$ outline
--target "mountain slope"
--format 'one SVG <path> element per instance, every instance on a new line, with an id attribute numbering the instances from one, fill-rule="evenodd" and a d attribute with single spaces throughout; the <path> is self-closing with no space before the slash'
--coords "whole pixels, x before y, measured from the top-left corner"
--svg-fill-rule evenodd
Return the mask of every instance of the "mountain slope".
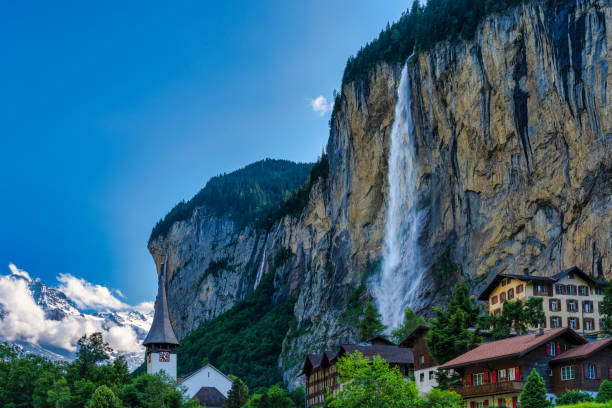
<path id="1" fill-rule="evenodd" d="M 534 1 L 484 19 L 470 41 L 444 42 L 411 58 L 406 69 L 410 117 L 414 125 L 412 147 L 416 153 L 416 205 L 427 215 L 418 235 L 422 272 L 414 281 L 419 289 L 412 306 L 424 313 L 444 299 L 445 288 L 460 278 L 468 281 L 475 292 L 497 272 L 525 272 L 548 276 L 575 265 L 594 275 L 612 277 L 612 76 L 608 68 L 612 62 L 612 7 L 607 0 L 576 0 L 557 2 Z M 366 298 L 370 291 L 355 291 L 362 283 L 371 289 L 380 269 L 386 218 L 390 140 L 403 64 L 378 61 L 367 66 L 366 73 L 344 84 L 333 113 L 327 150 L 329 176 L 313 180 L 307 205 L 298 216 L 286 215 L 263 233 L 221 217 L 211 216 L 195 209 L 190 218 L 174 223 L 168 235 L 151 241 L 148 246 L 158 266 L 167 254 L 171 257 L 168 292 L 171 315 L 181 337 L 226 310 L 255 289 L 258 275 L 274 273 L 275 303 L 296 296 L 294 312 L 297 321 L 296 332 L 285 341 L 279 362 L 289 383 L 295 380 L 303 354 L 357 339 L 348 317 L 360 313 L 347 303 L 353 293 Z M 436 259 L 444 252 L 459 267 L 449 275 L 441 274 Z"/>

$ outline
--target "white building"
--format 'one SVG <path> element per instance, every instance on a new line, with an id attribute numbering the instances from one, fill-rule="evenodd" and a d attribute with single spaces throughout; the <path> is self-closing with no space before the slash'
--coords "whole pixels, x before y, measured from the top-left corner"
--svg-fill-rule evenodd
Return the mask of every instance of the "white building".
<path id="1" fill-rule="evenodd" d="M 192 399 L 202 387 L 211 387 L 216 388 L 226 399 L 233 382 L 233 381 L 215 367 L 208 363 L 207 365 L 189 374 L 178 379 L 178 382 L 183 386 L 187 388 L 187 395 Z"/>

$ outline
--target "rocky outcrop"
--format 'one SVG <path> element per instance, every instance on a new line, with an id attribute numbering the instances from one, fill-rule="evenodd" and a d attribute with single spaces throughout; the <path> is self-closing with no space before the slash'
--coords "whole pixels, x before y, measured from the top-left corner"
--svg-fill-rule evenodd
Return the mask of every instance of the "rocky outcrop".
<path id="1" fill-rule="evenodd" d="M 432 266 L 437 255 L 447 248 L 464 277 L 477 285 L 497 272 L 525 272 L 548 275 L 575 265 L 596 276 L 612 277 L 612 91 L 609 66 L 612 58 L 612 7 L 607 0 L 576 0 L 554 10 L 542 2 L 534 2 L 484 20 L 473 41 L 441 45 L 408 61 L 419 164 L 418 189 L 420 206 L 427 209 L 428 218 L 420 240 L 425 265 Z M 206 320 L 226 310 L 254 288 L 259 270 L 275 273 L 276 301 L 297 295 L 295 311 L 298 330 L 286 339 L 280 361 L 287 381 L 294 381 L 303 354 L 355 339 L 355 332 L 342 318 L 350 292 L 363 281 L 364 268 L 380 259 L 384 231 L 387 161 L 396 94 L 402 66 L 379 64 L 371 71 L 368 79 L 344 85 L 342 102 L 334 118 L 327 148 L 330 167 L 329 180 L 321 180 L 313 187 L 307 207 L 299 217 L 285 217 L 266 232 L 237 227 L 231 220 L 207 215 L 205 208 L 195 211 L 190 219 L 174 224 L 166 238 L 154 240 L 148 246 L 157 263 L 169 252 L 171 265 L 168 286 L 169 306 L 180 337 Z M 431 274 L 425 274 L 418 308 L 425 312 L 440 296 Z M 274 259 L 280 248 L 289 248 L 294 255 L 280 266 Z"/>

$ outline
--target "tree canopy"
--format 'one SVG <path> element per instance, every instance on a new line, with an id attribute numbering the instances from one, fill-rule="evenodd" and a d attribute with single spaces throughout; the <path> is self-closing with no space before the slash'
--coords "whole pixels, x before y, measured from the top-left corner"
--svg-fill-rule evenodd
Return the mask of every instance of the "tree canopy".
<path id="1" fill-rule="evenodd" d="M 417 327 L 426 323 L 425 319 L 421 316 L 417 315 L 409 306 L 404 309 L 404 321 L 397 328 L 392 330 L 391 335 L 392 340 L 397 344 L 401 343 L 406 337 L 414 331 Z"/>
<path id="2" fill-rule="evenodd" d="M 359 323 L 357 327 L 359 335 L 360 341 L 365 341 L 370 339 L 383 333 L 386 327 L 382 322 L 382 318 L 381 314 L 377 311 L 376 307 L 373 302 L 367 302 L 366 305 L 364 315 Z"/>
<path id="3" fill-rule="evenodd" d="M 482 323 L 485 327 L 492 329 L 492 333 L 493 339 L 497 340 L 510 337 L 512 330 L 518 335 L 525 334 L 529 327 L 536 327 L 544 321 L 545 317 L 542 307 L 543 299 L 538 297 L 531 297 L 525 302 L 519 299 L 508 301 L 504 301 L 500 315 L 487 314 L 483 316 Z"/>
<path id="4" fill-rule="evenodd" d="M 549 408 L 551 404 L 546 397 L 547 392 L 544 381 L 536 370 L 533 368 L 528 376 L 524 387 L 519 397 L 520 406 L 526 408 Z"/>

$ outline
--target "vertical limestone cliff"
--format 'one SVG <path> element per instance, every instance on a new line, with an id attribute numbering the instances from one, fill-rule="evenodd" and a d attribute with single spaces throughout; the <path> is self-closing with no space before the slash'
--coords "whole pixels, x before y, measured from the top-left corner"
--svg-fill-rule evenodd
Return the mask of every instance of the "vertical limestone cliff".
<path id="1" fill-rule="evenodd" d="M 441 301 L 439 287 L 448 283 L 432 277 L 431 269 L 437 256 L 448 248 L 464 279 L 470 279 L 476 286 L 500 271 L 549 275 L 575 265 L 594 275 L 612 276 L 612 77 L 609 68 L 612 58 L 612 6 L 608 0 L 575 0 L 554 11 L 543 2 L 534 2 L 488 18 L 480 25 L 473 41 L 440 45 L 409 60 L 419 174 L 417 184 L 420 206 L 428 211 L 420 242 L 426 272 L 417 308 L 426 313 L 431 305 Z M 379 64 L 372 69 L 367 80 L 348 83 L 342 89 L 343 98 L 332 123 L 328 145 L 329 179 L 320 179 L 312 188 L 307 206 L 298 217 L 286 216 L 265 232 L 249 227 L 240 228 L 228 218 L 210 215 L 204 207 L 196 210 L 188 220 L 175 223 L 166 236 L 152 241 L 148 246 L 157 264 L 169 253 L 168 296 L 171 315 L 180 338 L 203 322 L 222 313 L 253 290 L 259 272 L 275 273 L 275 302 L 296 296 L 295 316 L 298 323 L 296 331 L 287 336 L 279 361 L 288 382 L 295 381 L 303 354 L 355 339 L 356 333 L 345 318 L 348 298 L 380 258 L 384 230 L 387 184 L 387 162 L 397 89 L 402 66 Z M 276 254 L 285 247 L 294 254 L 283 263 L 275 262 Z"/>

